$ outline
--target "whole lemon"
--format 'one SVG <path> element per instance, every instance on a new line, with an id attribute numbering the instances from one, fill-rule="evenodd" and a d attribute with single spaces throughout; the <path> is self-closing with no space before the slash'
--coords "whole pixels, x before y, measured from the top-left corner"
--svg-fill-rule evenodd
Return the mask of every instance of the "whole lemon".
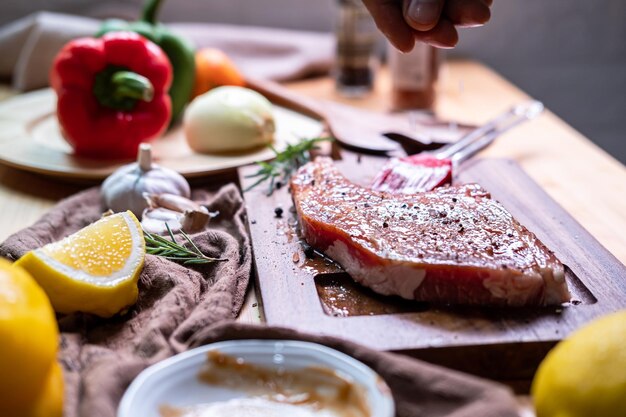
<path id="1" fill-rule="evenodd" d="M 20 417 L 62 417 L 63 413 L 63 376 L 61 366 L 56 362 L 54 362 L 47 377 L 43 390 L 34 402 L 25 410 L 21 411 Z"/>
<path id="2" fill-rule="evenodd" d="M 535 406 L 537 417 L 587 417 L 591 416 L 612 417 L 626 417 L 626 309 L 600 318 L 581 328 L 551 350 L 539 367 L 532 384 L 531 391 Z"/>
<path id="3" fill-rule="evenodd" d="M 58 329 L 52 307 L 45 293 L 26 271 L 0 258 L 0 416 L 24 415 L 24 408 L 38 401 L 48 382 L 55 362 L 58 343 Z"/>

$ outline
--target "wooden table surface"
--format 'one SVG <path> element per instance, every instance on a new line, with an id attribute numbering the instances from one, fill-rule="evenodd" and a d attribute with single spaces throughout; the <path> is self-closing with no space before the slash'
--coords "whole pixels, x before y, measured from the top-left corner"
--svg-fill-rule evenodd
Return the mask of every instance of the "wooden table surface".
<path id="1" fill-rule="evenodd" d="M 548 111 L 536 120 L 523 125 L 505 134 L 480 156 L 515 159 L 536 182 L 540 185 L 610 251 L 622 262 L 626 264 L 626 195 L 624 191 L 626 184 L 626 170 L 624 166 L 553 114 Z M 493 71 L 481 64 L 471 61 L 451 61 L 443 67 L 436 110 L 440 117 L 467 123 L 480 124 L 524 99 L 529 97 Z M 82 186 L 63 183 L 0 166 L 0 241 L 22 228 L 31 224 L 58 200 L 79 190 Z M 301 81 L 287 84 L 295 91 L 315 97 L 334 100 L 370 110 L 385 111 L 389 109 L 389 77 L 385 71 L 380 71 L 373 94 L 363 99 L 345 99 L 336 94 L 332 80 L 327 77 Z M 250 292 L 240 318 L 244 321 L 259 321 L 259 316 L 253 291 Z M 0 92 L 0 99 L 8 97 L 13 93 L 4 87 Z M 523 416 L 532 415 L 528 407 L 524 407 Z"/>

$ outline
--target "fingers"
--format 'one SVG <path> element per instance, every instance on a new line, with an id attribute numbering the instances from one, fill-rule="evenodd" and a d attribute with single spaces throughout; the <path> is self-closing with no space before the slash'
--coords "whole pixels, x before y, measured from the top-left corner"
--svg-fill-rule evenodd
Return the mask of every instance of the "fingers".
<path id="1" fill-rule="evenodd" d="M 376 24 L 379 29 L 398 50 L 405 52 L 409 52 L 414 46 L 415 40 L 412 29 L 405 21 L 401 8 L 396 0 L 362 0 L 365 5 L 374 19 Z"/>
<path id="2" fill-rule="evenodd" d="M 492 4 L 492 0 L 446 0 L 440 13 L 439 21 L 433 27 L 426 31 L 418 30 L 414 31 L 414 36 L 417 41 L 421 41 L 440 48 L 453 48 L 458 42 L 458 33 L 456 27 L 464 27 L 479 26 L 487 22 L 490 18 L 491 14 L 489 6 Z M 411 26 L 416 27 L 407 21 Z"/>
<path id="3" fill-rule="evenodd" d="M 455 27 L 464 27 L 479 26 L 485 24 L 491 17 L 490 7 L 494 0 L 362 0 L 372 15 L 378 27 L 394 46 L 401 51 L 407 52 L 412 49 L 416 40 L 427 43 L 440 48 L 452 48 L 458 43 L 458 33 Z"/>
<path id="4" fill-rule="evenodd" d="M 414 31 L 415 40 L 423 42 L 439 48 L 453 48 L 458 42 L 458 33 L 453 23 L 445 17 L 442 17 L 434 28 L 428 31 Z"/>
<path id="5" fill-rule="evenodd" d="M 437 24 L 440 18 L 444 5 L 444 0 L 403 0 L 403 10 L 404 20 L 414 29 L 420 31 L 427 31 L 433 29 Z"/>
<path id="6" fill-rule="evenodd" d="M 455 25 L 463 27 L 470 27 L 483 25 L 490 19 L 491 15 L 489 5 L 491 4 L 491 0 L 447 0 L 443 12 L 446 17 Z"/>

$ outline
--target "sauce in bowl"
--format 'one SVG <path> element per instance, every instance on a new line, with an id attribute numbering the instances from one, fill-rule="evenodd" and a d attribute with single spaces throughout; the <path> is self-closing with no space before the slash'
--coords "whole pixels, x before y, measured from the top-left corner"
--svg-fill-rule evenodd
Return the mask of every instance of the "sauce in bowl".
<path id="1" fill-rule="evenodd" d="M 265 367 L 246 362 L 241 358 L 225 355 L 217 351 L 209 351 L 207 357 L 207 362 L 197 377 L 204 383 L 244 391 L 249 397 L 183 407 L 160 406 L 161 417 L 279 417 L 285 416 L 296 417 L 371 417 L 365 393 L 361 387 L 329 368 L 321 367 L 309 367 L 298 369 L 287 369 L 279 365 L 275 368 Z"/>

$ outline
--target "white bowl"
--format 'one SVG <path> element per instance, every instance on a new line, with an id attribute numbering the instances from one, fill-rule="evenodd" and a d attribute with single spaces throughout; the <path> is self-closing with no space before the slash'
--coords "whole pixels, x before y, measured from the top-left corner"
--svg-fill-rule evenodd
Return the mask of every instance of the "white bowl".
<path id="1" fill-rule="evenodd" d="M 246 392 L 208 384 L 199 380 L 198 374 L 207 361 L 207 351 L 217 351 L 223 354 L 244 359 L 245 362 L 269 368 L 282 367 L 290 370 L 313 366 L 320 366 L 335 370 L 344 377 L 363 388 L 369 407 L 371 417 L 393 417 L 395 412 L 391 393 L 383 379 L 367 366 L 347 355 L 330 348 L 314 343 L 295 341 L 269 340 L 238 340 L 219 342 L 204 346 L 173 356 L 146 369 L 134 380 L 125 393 L 119 407 L 117 417 L 160 417 L 159 407 L 163 405 L 181 407 L 248 397 Z"/>

